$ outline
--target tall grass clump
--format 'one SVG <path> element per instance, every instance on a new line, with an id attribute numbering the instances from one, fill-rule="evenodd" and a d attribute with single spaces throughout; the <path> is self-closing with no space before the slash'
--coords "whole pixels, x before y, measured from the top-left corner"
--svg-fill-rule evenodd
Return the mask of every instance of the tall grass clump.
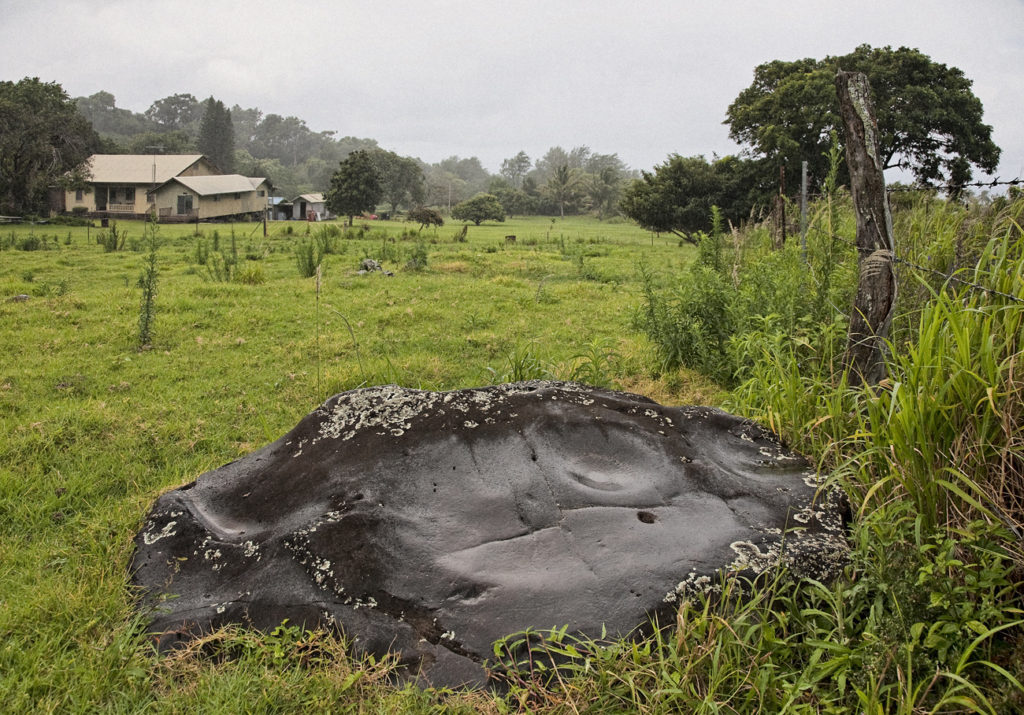
<path id="1" fill-rule="evenodd" d="M 844 706 L 863 712 L 917 711 L 1018 712 L 1023 707 L 1019 647 L 1022 620 L 1020 575 L 1024 561 L 1024 408 L 1020 366 L 1024 357 L 1024 241 L 1020 218 L 1024 201 L 1017 200 L 987 222 L 992 231 L 971 265 L 962 266 L 936 284 L 934 271 L 901 263 L 901 282 L 916 281 L 921 291 L 901 304 L 902 334 L 891 342 L 887 379 L 877 386 L 848 387 L 840 346 L 844 321 L 821 324 L 799 337 L 765 319 L 762 329 L 736 339 L 753 358 L 732 395 L 729 408 L 769 424 L 797 449 L 814 456 L 831 482 L 847 491 L 853 508 L 852 565 L 846 577 L 832 587 L 814 586 L 820 613 L 802 629 L 823 648 L 817 662 L 839 690 L 857 695 Z M 935 238 L 939 246 L 954 246 L 961 226 L 978 218 L 931 205 L 911 210 L 957 216 Z M 903 243 L 926 242 L 923 236 L 906 236 Z"/>
<path id="2" fill-rule="evenodd" d="M 667 282 L 643 262 L 639 266 L 642 300 L 633 315 L 633 326 L 649 337 L 660 357 L 660 370 L 667 371 L 682 366 L 694 369 L 729 387 L 736 385 L 740 371 L 751 366 L 754 356 L 745 347 L 745 337 L 762 330 L 767 324 L 803 341 L 818 328 L 815 318 L 829 315 L 822 307 L 842 303 L 845 286 L 831 279 L 848 255 L 840 258 L 835 250 L 818 250 L 818 244 L 833 243 L 830 233 L 822 232 L 811 238 L 811 264 L 804 261 L 800 247 L 793 241 L 777 251 L 765 227 L 756 227 L 735 238 L 733 250 L 727 250 L 718 209 L 713 209 L 713 232 L 698 235 L 698 255 L 681 277 Z M 820 254 L 827 255 L 827 264 L 813 261 Z"/>
<path id="3" fill-rule="evenodd" d="M 123 250 L 127 236 L 127 230 L 119 230 L 115 221 L 111 221 L 108 230 L 97 234 L 96 242 L 102 246 L 105 252 L 114 252 Z"/>
<path id="4" fill-rule="evenodd" d="M 743 343 L 745 352 L 756 352 L 756 364 L 739 373 L 744 380 L 734 393 L 734 408 L 766 422 L 786 436 L 797 448 L 820 457 L 827 468 L 839 468 L 865 510 L 893 498 L 910 498 L 927 527 L 958 523 L 980 516 L 997 519 L 1024 533 L 1024 418 L 1021 372 L 1024 323 L 1024 246 L 1019 221 L 1022 201 L 1006 209 L 973 268 L 962 268 L 937 288 L 928 288 L 929 301 L 913 311 L 917 326 L 891 345 L 887 380 L 878 386 L 849 390 L 836 347 L 840 324 L 819 326 L 810 339 L 795 338 L 786 331 L 769 327 L 756 340 L 748 336 Z M 931 276 L 904 265 L 903 270 L 927 286 Z"/>
<path id="5" fill-rule="evenodd" d="M 855 529 L 853 558 L 844 576 L 832 584 L 795 580 L 780 568 L 767 582 L 753 587 L 737 575 L 723 576 L 709 592 L 692 594 L 647 638 L 628 640 L 578 638 L 561 628 L 512 634 L 494 644 L 492 669 L 512 685 L 508 699 L 522 709 L 546 712 L 824 713 L 881 712 L 1009 712 L 1022 703 L 1020 682 L 1004 668 L 1012 652 L 998 636 L 1020 625 L 1021 612 L 1003 607 L 1013 589 L 1011 561 L 998 553 L 991 529 L 982 524 L 959 538 L 925 531 L 908 509 L 890 509 L 874 513 Z"/>
<path id="6" fill-rule="evenodd" d="M 300 276 L 307 278 L 313 277 L 316 273 L 322 262 L 323 258 L 323 253 L 315 241 L 308 241 L 304 239 L 297 243 L 294 250 L 296 265 Z"/>

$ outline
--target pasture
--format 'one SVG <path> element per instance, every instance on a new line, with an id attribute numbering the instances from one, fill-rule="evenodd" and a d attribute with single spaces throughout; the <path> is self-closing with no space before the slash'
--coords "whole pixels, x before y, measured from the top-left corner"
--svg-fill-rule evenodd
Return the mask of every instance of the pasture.
<path id="1" fill-rule="evenodd" d="M 155 495 L 274 440 L 332 393 L 383 382 L 439 391 L 521 378 L 549 376 L 613 384 L 671 402 L 713 402 L 722 395 L 715 386 L 684 371 L 652 378 L 646 339 L 630 329 L 630 313 L 638 301 L 637 261 L 674 271 L 693 255 L 674 238 L 653 236 L 630 224 L 544 218 L 468 227 L 466 241 L 455 241 L 460 224 L 425 230 L 400 222 L 360 222 L 343 236 L 339 224 L 271 223 L 265 239 L 261 224 L 199 224 L 161 225 L 158 230 L 157 279 L 151 345 L 139 347 L 140 279 L 146 254 L 143 223 L 118 222 L 119 250 L 104 250 L 111 233 L 97 227 L 47 225 L 3 227 L 0 240 L 0 514 L 0 692 L 8 710 L 135 709 L 153 698 L 151 661 L 134 619 L 125 580 L 131 540 Z M 303 245 L 330 233 L 320 279 L 300 276 L 295 252 Z M 356 274 L 363 257 L 373 257 L 395 275 Z M 223 263 L 235 257 L 234 280 L 226 281 Z M 426 253 L 426 265 L 410 266 L 409 261 Z"/>
<path id="2" fill-rule="evenodd" d="M 841 372 L 846 313 L 856 276 L 852 207 L 842 193 L 815 203 L 805 259 L 795 241 L 778 251 L 764 225 L 709 237 L 699 248 L 622 223 L 538 218 L 436 230 L 389 222 L 271 224 L 267 238 L 259 224 L 164 225 L 153 236 L 142 223 L 123 223 L 114 230 L 50 225 L 0 227 L 0 660 L 0 701 L 9 712 L 681 712 L 1019 712 L 1024 710 L 1020 525 L 1022 400 L 1019 372 L 1024 307 L 1024 199 L 963 204 L 930 196 L 906 197 L 893 209 L 902 288 L 886 382 L 851 388 Z M 171 656 L 155 657 L 125 581 L 132 539 L 155 496 L 274 440 L 331 394 L 375 383 L 441 390 L 536 377 L 571 379 L 638 392 L 666 404 L 719 404 L 774 428 L 850 497 L 852 557 L 843 577 L 830 584 L 789 579 L 781 568 L 772 582 L 745 593 L 735 577 L 722 577 L 721 596 L 682 602 L 674 629 L 642 641 L 583 642 L 562 630 L 531 634 L 547 653 L 572 658 L 565 670 L 542 670 L 532 660 L 506 695 L 394 688 L 390 660 L 355 662 L 337 639 L 284 624 L 271 634 L 225 628 Z M 677 364 L 705 357 L 704 374 L 732 360 L 740 368 L 731 393 Z M 707 332 L 731 325 L 722 356 L 706 350 Z M 358 272 L 364 258 L 378 260 L 391 275 Z M 512 651 L 524 634 L 511 634 L 494 655 Z"/>

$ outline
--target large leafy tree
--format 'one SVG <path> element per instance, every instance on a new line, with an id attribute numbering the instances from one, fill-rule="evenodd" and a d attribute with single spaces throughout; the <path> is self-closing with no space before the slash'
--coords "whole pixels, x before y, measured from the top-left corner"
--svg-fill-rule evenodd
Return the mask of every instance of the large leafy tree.
<path id="1" fill-rule="evenodd" d="M 348 216 L 348 224 L 351 225 L 354 215 L 374 210 L 384 194 L 373 158 L 368 151 L 359 150 L 350 154 L 344 161 L 340 162 L 339 167 L 332 177 L 330 187 L 326 196 L 327 207 L 336 214 Z"/>
<path id="2" fill-rule="evenodd" d="M 79 97 L 75 99 L 78 110 L 92 125 L 95 130 L 102 136 L 119 138 L 130 137 L 138 133 L 149 131 L 155 128 L 152 123 L 144 116 L 125 109 L 116 107 L 115 95 L 105 91 L 101 91 L 87 97 Z"/>
<path id="3" fill-rule="evenodd" d="M 748 215 L 757 195 L 757 168 L 754 163 L 729 156 L 709 162 L 702 156 L 684 157 L 672 154 L 665 163 L 655 167 L 653 172 L 642 172 L 641 178 L 634 181 L 624 191 L 620 206 L 622 212 L 648 230 L 675 234 L 692 243 L 699 243 L 694 233 L 711 229 L 711 207 L 721 207 L 724 218 L 737 222 Z"/>
<path id="4" fill-rule="evenodd" d="M 220 100 L 216 100 L 211 96 L 204 104 L 204 111 L 200 126 L 197 144 L 200 152 L 207 156 L 223 173 L 233 173 L 234 169 L 235 152 L 234 131 L 230 112 Z"/>
<path id="5" fill-rule="evenodd" d="M 1000 150 L 991 139 L 992 127 L 982 122 L 983 106 L 971 89 L 972 83 L 961 70 L 935 62 L 915 48 L 874 48 L 863 44 L 849 54 L 820 60 L 773 61 L 757 66 L 752 84 L 741 92 L 726 111 L 731 138 L 745 146 L 752 157 L 767 159 L 770 166 L 786 165 L 787 185 L 796 188 L 803 160 L 809 161 L 809 172 L 816 183 L 822 181 L 828 171 L 827 153 L 831 132 L 842 128 L 834 86 L 836 70 L 864 72 L 870 81 L 878 126 L 881 157 L 884 168 L 900 166 L 912 172 L 919 181 L 961 184 L 970 180 L 974 167 L 991 174 L 998 164 Z"/>
<path id="6" fill-rule="evenodd" d="M 504 221 L 505 217 L 504 210 L 497 198 L 492 194 L 481 193 L 455 206 L 452 211 L 452 219 L 472 221 L 475 225 L 479 225 L 486 220 Z"/>
<path id="7" fill-rule="evenodd" d="M 194 126 L 203 113 L 203 105 L 190 93 L 179 93 L 154 101 L 144 114 L 146 118 L 165 131 L 178 130 L 194 130 Z"/>
<path id="8" fill-rule="evenodd" d="M 36 78 L 25 78 L 18 82 L 0 81 L 0 213 L 19 215 L 32 212 L 41 212 L 46 209 L 48 188 L 69 181 L 68 172 L 80 166 L 99 144 L 99 138 L 89 122 L 79 112 L 75 103 L 58 83 L 45 83 Z"/>
<path id="9" fill-rule="evenodd" d="M 413 207 L 422 203 L 427 193 L 423 171 L 420 165 L 415 159 L 400 156 L 394 152 L 382 149 L 375 149 L 370 153 L 377 170 L 383 198 L 390 205 L 393 213 L 402 205 Z"/>

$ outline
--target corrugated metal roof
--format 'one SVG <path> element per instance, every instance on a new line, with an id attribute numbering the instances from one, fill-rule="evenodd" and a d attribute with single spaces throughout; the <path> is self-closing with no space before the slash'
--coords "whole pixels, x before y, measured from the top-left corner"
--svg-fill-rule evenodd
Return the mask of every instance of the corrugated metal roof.
<path id="1" fill-rule="evenodd" d="M 309 193 L 298 196 L 298 197 L 292 201 L 306 200 L 309 203 L 321 203 L 325 201 L 324 194 L 320 193 Z"/>
<path id="2" fill-rule="evenodd" d="M 161 184 L 179 174 L 202 158 L 202 154 L 176 155 L 117 155 L 95 154 L 88 159 L 88 166 L 92 181 L 98 183 L 146 184 L 154 182 L 154 163 L 156 167 L 155 183 Z"/>
<path id="3" fill-rule="evenodd" d="M 201 196 L 228 193 L 246 193 L 252 191 L 266 180 L 262 178 L 251 178 L 236 174 L 228 175 L 202 176 L 182 176 L 174 177 L 174 180 L 182 184 Z"/>

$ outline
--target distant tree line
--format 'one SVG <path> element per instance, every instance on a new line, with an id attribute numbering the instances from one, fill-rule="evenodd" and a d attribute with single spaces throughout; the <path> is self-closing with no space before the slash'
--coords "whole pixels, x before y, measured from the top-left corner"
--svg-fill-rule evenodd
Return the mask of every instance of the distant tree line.
<path id="1" fill-rule="evenodd" d="M 829 149 L 840 126 L 832 78 L 838 69 L 865 72 L 874 94 L 882 165 L 910 171 L 919 182 L 961 185 L 970 181 L 974 170 L 994 172 L 1000 155 L 970 82 L 959 69 L 935 62 L 916 49 L 861 46 L 845 56 L 768 62 L 755 68 L 753 82 L 727 107 L 725 124 L 742 149 L 738 156 L 670 156 L 650 171 L 635 172 L 614 154 L 600 154 L 581 144 L 568 150 L 556 145 L 534 160 L 524 150 L 504 160 L 497 175 L 489 172 L 476 157 L 451 156 L 433 165 L 383 149 L 375 140 L 312 130 L 298 117 L 273 114 L 182 93 L 158 99 L 142 114 L 117 107 L 114 96 L 104 91 L 71 100 L 59 85 L 28 78 L 18 82 L 0 82 L 0 210 L 11 214 L 45 210 L 47 192 L 54 187 L 81 185 L 84 177 L 74 171 L 90 153 L 205 153 L 224 171 L 264 177 L 286 198 L 309 192 L 330 192 L 345 216 L 381 209 L 393 213 L 429 206 L 449 216 L 487 217 L 527 215 L 563 216 L 590 213 L 602 219 L 621 213 L 653 231 L 672 232 L 690 240 L 710 227 L 711 206 L 718 206 L 723 218 L 736 223 L 771 205 L 780 190 L 780 172 L 788 196 L 797 195 L 801 162 L 808 161 L 812 192 L 824 180 Z M 346 187 L 359 185 L 361 199 L 351 206 L 342 197 Z"/>

